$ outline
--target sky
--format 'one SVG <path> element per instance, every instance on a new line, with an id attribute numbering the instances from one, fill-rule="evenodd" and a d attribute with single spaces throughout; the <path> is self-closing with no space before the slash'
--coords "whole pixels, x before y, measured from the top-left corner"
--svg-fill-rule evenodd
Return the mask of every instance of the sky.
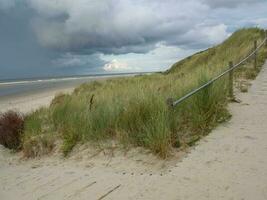
<path id="1" fill-rule="evenodd" d="M 143 71 L 160 71 L 168 69 L 175 62 L 198 51 L 202 50 L 220 43 L 238 29 L 245 27 L 254 27 L 267 28 L 267 0 L 261 0 L 142 0 L 0 0 L 0 79 L 77 75 L 97 73 L 109 73 Z"/>

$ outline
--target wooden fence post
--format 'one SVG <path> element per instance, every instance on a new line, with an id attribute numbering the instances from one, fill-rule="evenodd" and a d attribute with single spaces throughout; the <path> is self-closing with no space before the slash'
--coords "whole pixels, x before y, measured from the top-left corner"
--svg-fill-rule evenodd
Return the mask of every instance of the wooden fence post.
<path id="1" fill-rule="evenodd" d="M 257 40 L 255 40 L 254 43 L 254 48 L 255 52 L 254 57 L 254 69 L 257 69 L 257 51 L 256 53 L 257 45 Z"/>
<path id="2" fill-rule="evenodd" d="M 229 98 L 232 100 L 234 98 L 233 89 L 233 71 L 232 69 L 229 73 Z M 229 63 L 229 68 L 230 70 L 233 66 L 233 62 L 231 60 Z"/>

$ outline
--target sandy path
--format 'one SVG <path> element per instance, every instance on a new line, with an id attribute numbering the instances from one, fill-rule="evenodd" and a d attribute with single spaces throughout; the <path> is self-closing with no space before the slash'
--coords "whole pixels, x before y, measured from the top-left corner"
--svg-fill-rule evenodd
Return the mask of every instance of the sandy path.
<path id="1" fill-rule="evenodd" d="M 162 171 L 155 168 L 152 162 L 149 168 L 150 159 L 143 158 L 129 158 L 130 156 L 122 156 L 116 157 L 109 161 L 100 156 L 96 160 L 88 158 L 85 153 L 78 157 L 72 157 L 67 161 L 57 158 L 50 158 L 23 162 L 16 162 L 16 157 L 5 150 L 0 150 L 0 200 L 25 199 L 25 200 L 38 199 L 88 199 L 92 200 L 103 199 L 123 200 L 128 199 L 164 199 L 168 200 L 181 199 L 197 200 L 207 199 L 252 200 L 267 200 L 267 63 L 264 68 L 253 84 L 248 93 L 239 96 L 243 103 L 230 105 L 233 116 L 230 122 L 220 126 L 204 139 L 181 161 L 175 163 Z M 141 159 L 143 164 L 138 163 Z"/>

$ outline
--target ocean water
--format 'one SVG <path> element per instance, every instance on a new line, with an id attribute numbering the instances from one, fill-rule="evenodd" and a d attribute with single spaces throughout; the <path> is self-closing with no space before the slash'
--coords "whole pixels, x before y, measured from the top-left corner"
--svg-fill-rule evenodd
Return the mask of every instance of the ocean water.
<path id="1" fill-rule="evenodd" d="M 47 91 L 60 89 L 76 87 L 84 83 L 99 79 L 112 78 L 126 76 L 131 76 L 143 74 L 147 74 L 146 72 L 144 73 L 132 73 L 110 74 L 94 75 L 84 76 L 62 77 L 53 78 L 33 79 L 11 80 L 4 80 L 0 81 L 0 100 L 6 98 L 15 97 L 17 96 L 30 94 Z"/>

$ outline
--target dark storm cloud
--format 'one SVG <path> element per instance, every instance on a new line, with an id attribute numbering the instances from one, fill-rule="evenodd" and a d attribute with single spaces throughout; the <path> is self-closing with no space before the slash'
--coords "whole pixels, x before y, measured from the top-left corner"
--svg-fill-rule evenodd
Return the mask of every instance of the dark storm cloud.
<path id="1" fill-rule="evenodd" d="M 8 8 L 13 4 L 4 4 L 6 5 L 5 9 L 0 9 L 0 62 L 0 70 L 1 68 L 0 78 L 7 78 L 11 76 L 16 77 L 20 76 L 24 70 L 27 76 L 35 71 L 43 70 L 42 66 L 48 64 L 47 60 L 54 56 L 50 52 L 45 49 L 40 47 L 38 41 L 34 37 L 32 30 L 29 26 L 30 26 L 29 21 L 33 16 L 27 7 L 23 4 L 16 4 L 16 7 Z"/>
<path id="2" fill-rule="evenodd" d="M 231 8 L 240 6 L 245 5 L 259 3 L 267 1 L 265 0 L 201 0 L 208 5 L 213 8 Z"/>
<path id="3" fill-rule="evenodd" d="M 177 44 L 180 40 L 182 36 L 199 23 L 199 19 L 204 18 L 207 10 L 207 6 L 197 1 L 192 0 L 186 1 L 176 1 L 172 0 L 164 2 L 160 1 L 124 0 L 116 0 L 90 1 L 78 0 L 74 1 L 66 0 L 59 0 L 57 4 L 53 4 L 47 1 L 37 1 L 32 0 L 31 5 L 39 14 L 39 18 L 34 21 L 34 29 L 39 40 L 42 45 L 47 48 L 56 49 L 59 51 L 66 51 L 78 53 L 93 53 L 95 52 L 119 54 L 124 53 L 144 53 L 154 49 L 157 42 L 164 42 L 168 40 L 168 44 Z M 51 20 L 51 17 L 60 16 L 62 15 L 68 16 L 63 20 Z"/>
<path id="4" fill-rule="evenodd" d="M 209 18 L 209 13 L 215 12 L 209 8 L 219 8 L 224 7 L 229 8 L 258 3 L 263 2 L 263 0 L 189 0 L 170 0 L 166 1 L 156 0 L 104 0 L 100 1 L 92 0 L 61 0 L 53 1 L 29 0 L 29 5 L 39 14 L 34 23 L 34 29 L 39 41 L 44 47 L 58 50 L 85 54 L 98 52 L 108 54 L 141 53 L 145 53 L 155 48 L 155 45 L 160 42 L 170 45 L 181 45 L 186 48 L 199 47 L 205 47 L 219 42 L 228 35 L 226 26 L 220 22 L 204 24 L 205 20 Z M 61 20 L 57 20 L 60 16 L 66 16 Z M 211 29 L 213 34 L 206 33 Z M 196 34 L 201 38 L 196 40 Z"/>
<path id="5" fill-rule="evenodd" d="M 65 51 L 61 52 L 54 49 L 43 48 L 40 44 L 32 27 L 33 22 L 38 16 L 35 11 L 24 2 L 6 1 L 0 0 L 0 66 L 0 79 L 31 77 L 35 76 L 70 75 L 84 71 L 84 68 L 91 68 L 95 71 L 99 71 L 100 67 L 106 63 L 94 55 L 90 55 L 87 59 L 91 61 L 81 63 L 73 69 L 69 62 L 68 68 L 61 69 L 61 62 L 55 62 L 61 58 L 64 58 Z M 62 15 L 51 20 L 62 21 L 65 16 Z M 98 66 L 98 70 L 93 69 Z"/>
<path id="6" fill-rule="evenodd" d="M 266 24 L 266 15 L 263 8 L 267 6 L 264 0 L 179 0 L 74 0 L 0 0 L 0 78 L 6 77 L 10 75 L 17 76 L 27 76 L 39 74 L 45 75 L 82 73 L 92 71 L 100 71 L 107 61 L 102 60 L 105 55 L 119 55 L 131 53 L 136 53 L 145 55 L 162 45 L 174 47 L 192 51 L 198 49 L 203 49 L 220 42 L 228 36 L 233 31 L 242 26 L 262 24 Z M 247 12 L 250 7 L 257 8 L 257 12 Z"/>

